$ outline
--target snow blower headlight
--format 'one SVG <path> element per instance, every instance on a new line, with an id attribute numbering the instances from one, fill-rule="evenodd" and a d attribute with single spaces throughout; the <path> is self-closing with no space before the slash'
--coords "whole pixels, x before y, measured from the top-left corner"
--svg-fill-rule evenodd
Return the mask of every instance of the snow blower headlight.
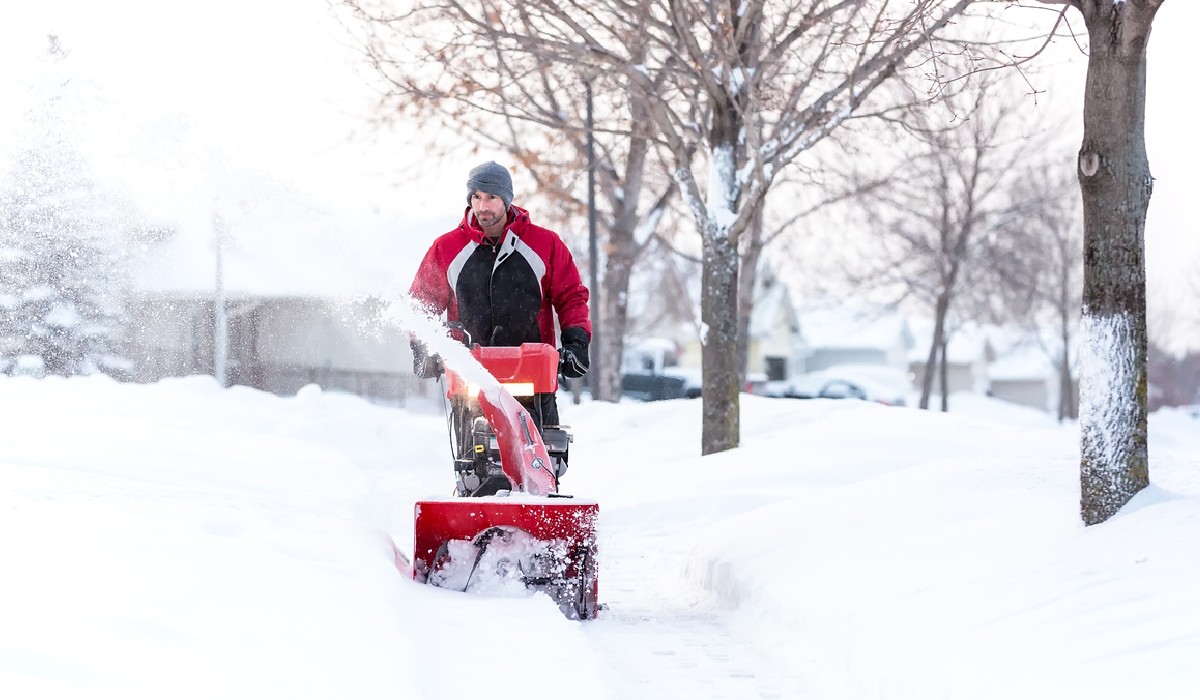
<path id="1" fill-rule="evenodd" d="M 514 397 L 527 397 L 535 395 L 533 382 L 516 382 L 514 383 L 502 383 L 501 385 Z M 466 388 L 469 396 L 477 398 L 482 388 L 477 384 L 469 383 Z"/>
<path id="2" fill-rule="evenodd" d="M 526 397 L 534 395 L 534 387 L 532 382 L 522 382 L 518 383 L 503 383 L 502 385 L 513 397 Z"/>

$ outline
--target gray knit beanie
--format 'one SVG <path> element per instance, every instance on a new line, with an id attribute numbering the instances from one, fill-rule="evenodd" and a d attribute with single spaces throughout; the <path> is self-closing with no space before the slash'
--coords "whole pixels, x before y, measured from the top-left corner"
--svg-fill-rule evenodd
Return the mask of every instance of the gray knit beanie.
<path id="1" fill-rule="evenodd" d="M 467 183 L 467 200 L 469 205 L 473 192 L 480 191 L 497 196 L 503 200 L 506 209 L 511 205 L 513 197 L 513 188 L 511 176 L 507 169 L 493 161 L 490 161 L 477 166 L 470 171 Z"/>

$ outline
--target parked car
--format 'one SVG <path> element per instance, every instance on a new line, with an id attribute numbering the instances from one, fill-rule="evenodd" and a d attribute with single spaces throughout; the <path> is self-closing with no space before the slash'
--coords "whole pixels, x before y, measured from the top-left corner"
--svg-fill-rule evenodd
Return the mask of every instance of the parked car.
<path id="1" fill-rule="evenodd" d="M 694 398 L 701 396 L 701 383 L 700 368 L 679 367 L 680 347 L 675 341 L 661 338 L 649 338 L 627 344 L 622 361 L 622 393 L 625 397 L 647 401 L 682 398 Z"/>
<path id="2" fill-rule="evenodd" d="M 700 368 L 686 368 L 677 366 L 673 367 L 664 368 L 663 374 L 683 380 L 683 389 L 685 398 L 700 398 L 702 391 L 702 376 Z"/>
<path id="3" fill-rule="evenodd" d="M 622 396 L 629 398 L 644 401 L 652 401 L 685 398 L 687 394 L 686 382 L 684 378 L 664 374 L 636 373 L 622 373 Z"/>
<path id="4" fill-rule="evenodd" d="M 908 395 L 912 389 L 909 379 L 903 371 L 879 365 L 839 365 L 797 376 L 792 381 L 772 382 L 766 393 L 775 397 L 808 399 L 817 398 L 840 399 L 854 399 L 878 402 L 886 405 L 901 406 L 906 405 Z"/>

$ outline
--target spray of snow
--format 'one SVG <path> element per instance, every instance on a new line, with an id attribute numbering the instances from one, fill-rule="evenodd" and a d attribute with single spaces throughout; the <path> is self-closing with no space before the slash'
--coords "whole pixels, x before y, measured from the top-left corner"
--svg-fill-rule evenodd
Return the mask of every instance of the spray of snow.
<path id="1" fill-rule="evenodd" d="M 441 318 L 430 314 L 411 298 L 401 295 L 390 300 L 381 313 L 383 320 L 406 330 L 426 345 L 429 354 L 438 354 L 447 368 L 451 369 L 468 383 L 477 386 L 490 397 L 496 395 L 501 389 L 499 381 L 471 355 L 469 348 L 447 334 L 447 329 Z"/>
<path id="2" fill-rule="evenodd" d="M 566 544 L 560 540 L 543 541 L 518 528 L 500 527 L 481 552 L 477 544 L 467 540 L 452 540 L 447 542 L 447 557 L 441 565 L 430 574 L 430 583 L 440 587 L 484 595 L 506 597 L 527 597 L 531 595 L 527 577 L 539 578 L 561 576 L 565 573 Z"/>

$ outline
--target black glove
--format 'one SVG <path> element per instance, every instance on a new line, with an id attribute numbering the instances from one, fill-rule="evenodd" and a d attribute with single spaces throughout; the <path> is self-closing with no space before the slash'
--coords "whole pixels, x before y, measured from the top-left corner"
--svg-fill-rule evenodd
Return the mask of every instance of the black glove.
<path id="1" fill-rule="evenodd" d="M 578 378 L 584 376 L 590 367 L 588 350 L 590 338 L 586 330 L 580 327 L 571 327 L 562 330 L 561 335 L 560 364 L 559 371 L 566 378 Z"/>
<path id="2" fill-rule="evenodd" d="M 428 355 L 425 344 L 419 341 L 413 340 L 410 344 L 413 355 L 413 372 L 420 379 L 432 378 L 436 379 L 443 374 L 444 368 L 440 356 L 436 354 Z"/>

